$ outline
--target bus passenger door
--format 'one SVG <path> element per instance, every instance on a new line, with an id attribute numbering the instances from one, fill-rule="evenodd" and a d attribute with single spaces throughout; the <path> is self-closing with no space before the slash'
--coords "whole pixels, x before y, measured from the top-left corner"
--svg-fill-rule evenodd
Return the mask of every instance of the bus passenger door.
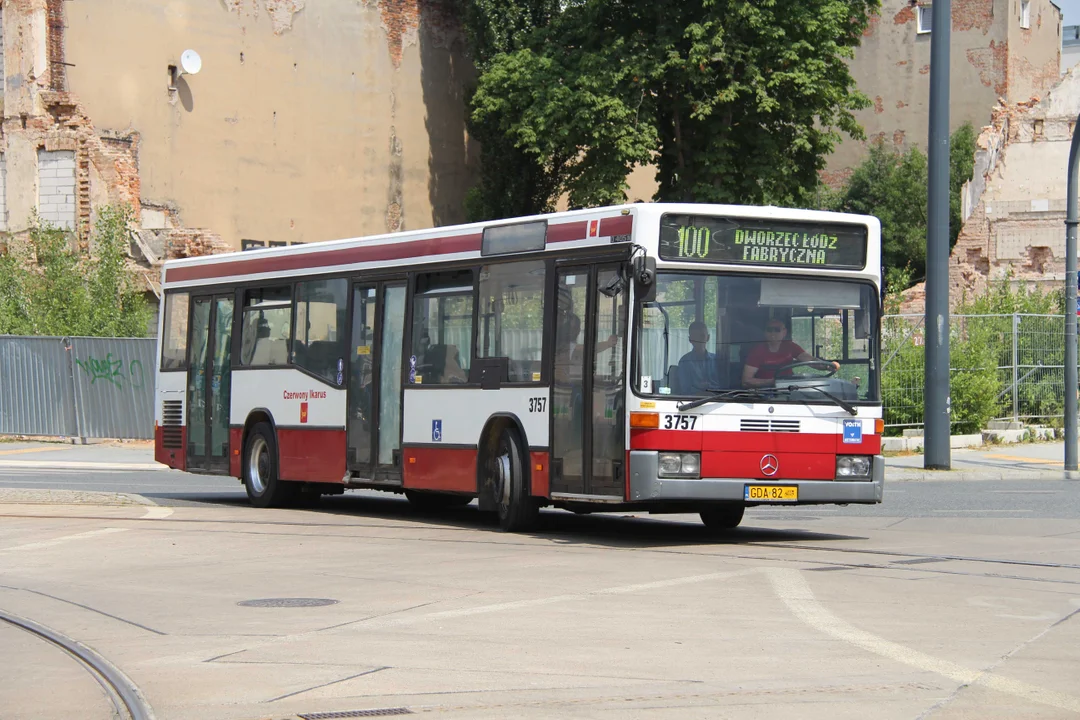
<path id="1" fill-rule="evenodd" d="M 229 465 L 229 442 L 232 332 L 234 299 L 230 294 L 193 298 L 191 321 L 191 354 L 188 374 L 187 469 L 227 473 Z"/>
<path id="2" fill-rule="evenodd" d="M 570 495 L 624 497 L 624 433 L 626 288 L 617 288 L 612 282 L 618 277 L 618 265 L 604 265 L 592 268 L 561 268 L 557 275 L 556 340 L 551 402 L 552 416 L 551 452 L 552 460 L 551 493 Z"/>
<path id="3" fill-rule="evenodd" d="M 550 492 L 584 495 L 586 491 L 586 432 L 587 402 L 584 342 L 584 320 L 588 319 L 589 283 L 589 272 L 587 268 L 562 268 L 557 273 L 557 304 L 552 396 L 549 404 L 552 418 Z"/>
<path id="4" fill-rule="evenodd" d="M 593 344 L 591 423 L 590 421 L 592 463 L 589 494 L 625 497 L 625 452 L 626 340 L 628 336 L 626 327 L 628 292 L 627 284 L 619 282 L 619 267 L 610 265 L 597 268 L 593 315 L 590 331 Z"/>
<path id="5" fill-rule="evenodd" d="M 401 435 L 401 387 L 405 300 L 406 289 L 404 283 L 354 284 L 347 425 L 348 447 L 348 468 L 362 479 L 376 482 L 401 483 L 400 451 Z"/>
<path id="6" fill-rule="evenodd" d="M 376 363 L 377 285 L 353 285 L 350 367 L 350 376 L 348 386 L 348 406 L 347 425 L 348 447 L 348 469 L 366 478 L 372 478 L 373 469 L 372 458 L 376 424 L 374 399 L 377 373 Z"/>

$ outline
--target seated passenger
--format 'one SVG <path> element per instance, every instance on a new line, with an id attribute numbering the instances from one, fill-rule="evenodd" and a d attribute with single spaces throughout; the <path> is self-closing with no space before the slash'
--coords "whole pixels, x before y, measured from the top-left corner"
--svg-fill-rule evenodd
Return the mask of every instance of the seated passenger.
<path id="1" fill-rule="evenodd" d="M 445 345 L 440 344 L 429 347 L 425 358 L 432 368 L 434 375 L 433 384 L 463 384 L 468 382 L 467 372 L 461 367 L 460 356 L 457 345 Z"/>
<path id="2" fill-rule="evenodd" d="M 716 355 L 707 351 L 707 344 L 710 338 L 706 325 L 700 321 L 693 321 L 689 327 L 689 339 L 693 349 L 680 359 L 677 372 L 678 386 L 675 390 L 679 394 L 701 394 L 721 389 Z"/>
<path id="3" fill-rule="evenodd" d="M 839 369 L 839 363 L 835 361 L 826 361 L 816 358 L 792 341 L 787 339 L 787 327 L 781 320 L 773 319 L 767 322 L 765 329 L 766 340 L 754 346 L 747 357 L 743 371 L 742 382 L 745 387 L 773 387 L 779 369 L 792 363 L 806 361 L 816 361 L 833 365 L 834 371 Z M 780 377 L 791 377 L 793 372 L 789 369 L 781 372 Z"/>

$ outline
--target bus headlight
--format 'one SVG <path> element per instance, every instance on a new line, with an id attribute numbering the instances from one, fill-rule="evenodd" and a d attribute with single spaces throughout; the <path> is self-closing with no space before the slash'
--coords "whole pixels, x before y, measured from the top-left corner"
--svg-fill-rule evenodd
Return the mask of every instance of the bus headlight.
<path id="1" fill-rule="evenodd" d="M 860 478 L 869 477 L 871 468 L 871 458 L 868 456 L 837 456 L 836 477 L 841 478 Z"/>
<path id="2" fill-rule="evenodd" d="M 696 478 L 700 476 L 700 453 L 659 453 L 658 459 L 659 477 L 667 477 Z"/>

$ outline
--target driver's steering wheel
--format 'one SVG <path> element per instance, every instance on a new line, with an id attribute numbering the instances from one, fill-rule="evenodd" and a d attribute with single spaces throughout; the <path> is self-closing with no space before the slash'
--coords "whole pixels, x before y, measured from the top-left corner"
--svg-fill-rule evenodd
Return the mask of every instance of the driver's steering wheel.
<path id="1" fill-rule="evenodd" d="M 784 365 L 776 369 L 774 377 L 778 379 L 781 373 L 798 367 L 811 367 L 826 374 L 818 376 L 825 378 L 833 376 L 839 370 L 834 365 L 832 361 L 816 360 L 811 360 L 807 361 L 798 361 Z"/>

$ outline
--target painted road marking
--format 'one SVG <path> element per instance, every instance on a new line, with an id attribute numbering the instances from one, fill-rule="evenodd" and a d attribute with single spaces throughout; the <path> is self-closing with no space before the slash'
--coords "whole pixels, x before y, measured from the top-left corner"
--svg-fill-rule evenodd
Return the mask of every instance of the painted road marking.
<path id="1" fill-rule="evenodd" d="M 985 457 L 989 458 L 1014 461 L 1024 463 L 1043 464 L 1063 466 L 1063 461 L 1035 458 L 997 454 L 987 454 Z"/>
<path id="2" fill-rule="evenodd" d="M 147 509 L 141 519 L 162 519 L 170 517 L 174 512 L 172 508 L 155 506 Z"/>
<path id="3" fill-rule="evenodd" d="M 32 550 L 48 548 L 64 544 L 72 541 L 88 539 L 94 537 L 122 532 L 126 531 L 127 528 L 115 528 L 109 527 L 56 538 L 50 540 L 23 544 L 0 549 L 0 554 L 20 550 Z"/>
<path id="4" fill-rule="evenodd" d="M 917 669 L 938 674 L 963 685 L 975 684 L 1028 701 L 1080 713 L 1080 698 L 1026 683 L 994 675 L 987 671 L 974 671 L 952 662 L 931 656 L 856 628 L 827 610 L 816 598 L 800 571 L 789 568 L 763 568 L 776 593 L 794 615 L 814 629 L 877 655 L 908 665 Z"/>

